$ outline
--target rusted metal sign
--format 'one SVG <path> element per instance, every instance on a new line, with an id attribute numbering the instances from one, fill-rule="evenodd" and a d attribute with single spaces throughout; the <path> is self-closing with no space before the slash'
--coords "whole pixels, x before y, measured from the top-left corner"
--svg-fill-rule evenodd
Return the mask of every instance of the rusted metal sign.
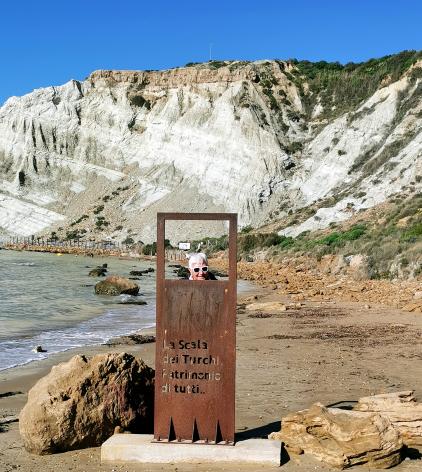
<path id="1" fill-rule="evenodd" d="M 157 313 L 154 435 L 155 441 L 170 442 L 191 442 L 201 444 L 234 444 L 235 422 L 235 363 L 236 271 L 236 257 L 237 215 L 216 213 L 157 213 Z M 203 280 L 171 280 L 165 278 L 164 241 L 166 220 L 229 220 L 229 279 L 213 281 Z"/>

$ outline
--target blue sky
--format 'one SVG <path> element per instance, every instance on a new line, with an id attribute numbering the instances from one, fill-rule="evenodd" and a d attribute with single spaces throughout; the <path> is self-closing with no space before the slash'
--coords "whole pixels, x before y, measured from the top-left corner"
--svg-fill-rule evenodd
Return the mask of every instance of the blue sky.
<path id="1" fill-rule="evenodd" d="M 275 58 L 286 59 L 295 57 L 299 59 L 356 62 L 398 52 L 405 49 L 422 49 L 422 2 L 418 0 L 270 0 L 263 2 L 245 0 L 179 1 L 105 0 L 5 0 L 0 3 L 0 105 L 10 95 L 21 95 L 39 87 L 62 84 L 71 79 L 83 79 L 96 69 L 161 69 L 183 65 L 189 62 L 200 62 L 209 60 L 209 48 L 212 43 L 212 58 L 249 60 Z"/>

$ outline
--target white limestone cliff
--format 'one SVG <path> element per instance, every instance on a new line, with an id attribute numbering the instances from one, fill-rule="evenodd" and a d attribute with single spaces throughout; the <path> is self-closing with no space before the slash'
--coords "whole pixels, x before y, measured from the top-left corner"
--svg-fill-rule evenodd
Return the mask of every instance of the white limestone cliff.
<path id="1" fill-rule="evenodd" d="M 27 235 L 70 227 L 85 228 L 85 236 L 124 238 L 129 228 L 137 240 L 154 240 L 156 211 L 234 211 L 239 213 L 240 224 L 261 225 L 297 209 L 321 202 L 320 208 L 312 217 L 295 227 L 286 228 L 283 233 L 295 235 L 349 217 L 350 212 L 376 205 L 406 186 L 420 187 L 421 163 L 421 79 L 406 72 L 399 80 L 386 84 L 356 108 L 333 119 L 321 119 L 322 104 L 316 104 L 310 118 L 306 118 L 303 92 L 290 78 L 291 65 L 277 61 L 261 61 L 254 63 L 230 62 L 216 69 L 209 64 L 157 72 L 131 71 L 98 71 L 82 82 L 73 80 L 62 86 L 40 89 L 22 97 L 11 97 L 0 109 L 0 227 L 12 234 Z M 215 224 L 209 234 L 219 234 L 223 226 Z M 323 201 L 328 197 L 336 197 L 329 207 Z M 190 229 L 182 226 L 178 230 L 191 236 Z M 98 214 L 107 224 L 98 224 Z M 403 103 L 411 103 L 403 113 Z"/>

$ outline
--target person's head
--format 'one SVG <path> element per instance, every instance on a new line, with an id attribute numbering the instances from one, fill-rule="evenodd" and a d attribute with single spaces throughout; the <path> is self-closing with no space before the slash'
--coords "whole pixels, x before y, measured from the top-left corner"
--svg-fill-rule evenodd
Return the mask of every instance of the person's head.
<path id="1" fill-rule="evenodd" d="M 190 256 L 189 261 L 189 269 L 191 276 L 192 280 L 208 280 L 208 263 L 207 256 L 203 253 L 195 253 Z"/>

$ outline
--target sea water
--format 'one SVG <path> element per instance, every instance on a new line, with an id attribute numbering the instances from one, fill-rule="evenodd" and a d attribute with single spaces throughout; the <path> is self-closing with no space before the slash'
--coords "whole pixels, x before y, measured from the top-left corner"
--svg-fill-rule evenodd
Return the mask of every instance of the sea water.
<path id="1" fill-rule="evenodd" d="M 0 370 L 45 358 L 51 354 L 86 345 L 102 344 L 113 337 L 127 334 L 155 325 L 155 273 L 144 274 L 136 282 L 140 287 L 140 299 L 147 301 L 146 305 L 120 304 L 128 297 L 123 295 L 114 297 L 95 295 L 94 286 L 101 278 L 88 276 L 89 271 L 98 265 L 108 263 L 108 273 L 129 277 L 129 271 L 146 269 L 155 265 L 147 261 L 129 260 L 122 260 L 115 258 L 91 258 L 82 256 L 0 250 Z M 40 353 L 32 352 L 33 348 L 40 345 L 48 352 Z M 171 277 L 172 268 L 167 271 Z"/>

